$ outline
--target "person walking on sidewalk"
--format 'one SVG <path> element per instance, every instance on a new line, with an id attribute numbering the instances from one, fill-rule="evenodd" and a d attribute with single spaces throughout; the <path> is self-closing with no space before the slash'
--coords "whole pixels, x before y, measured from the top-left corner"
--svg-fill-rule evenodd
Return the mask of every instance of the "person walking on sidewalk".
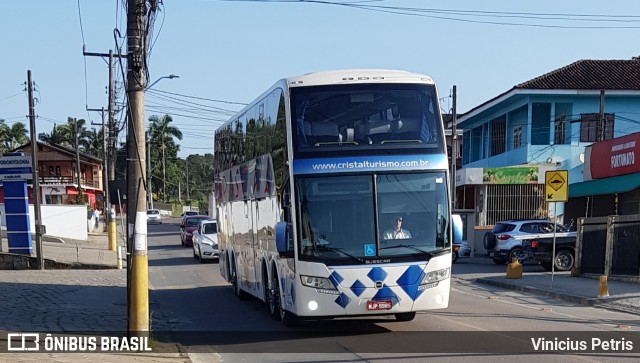
<path id="1" fill-rule="evenodd" d="M 93 209 L 94 214 L 95 226 L 95 230 L 99 230 L 100 221 L 100 217 L 101 213 L 100 210 L 95 207 L 94 206 L 94 211 Z"/>

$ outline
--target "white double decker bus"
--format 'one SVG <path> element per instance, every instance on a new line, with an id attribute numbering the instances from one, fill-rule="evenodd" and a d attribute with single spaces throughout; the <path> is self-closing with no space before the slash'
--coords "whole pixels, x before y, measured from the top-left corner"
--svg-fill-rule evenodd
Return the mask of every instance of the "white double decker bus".
<path id="1" fill-rule="evenodd" d="M 435 84 L 429 76 L 401 71 L 381 70 L 342 70 L 314 73 L 282 79 L 217 130 L 215 134 L 214 171 L 221 273 L 241 298 L 251 295 L 265 302 L 273 316 L 290 326 L 303 319 L 380 315 L 394 315 L 398 321 L 413 320 L 417 311 L 447 308 L 449 300 L 452 238 L 461 234 L 461 224 L 451 221 L 449 171 L 443 127 Z"/>

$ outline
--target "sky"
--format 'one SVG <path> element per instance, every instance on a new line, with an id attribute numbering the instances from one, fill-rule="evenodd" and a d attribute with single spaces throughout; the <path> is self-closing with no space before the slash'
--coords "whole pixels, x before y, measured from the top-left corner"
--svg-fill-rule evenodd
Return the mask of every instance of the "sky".
<path id="1" fill-rule="evenodd" d="M 149 58 L 149 84 L 155 83 L 145 94 L 145 117 L 168 114 L 184 135 L 178 156 L 212 153 L 214 129 L 281 78 L 317 71 L 354 68 L 376 68 L 399 69 L 430 75 L 436 82 L 443 112 L 450 112 L 452 107 L 451 88 L 457 86 L 457 113 L 463 113 L 521 83 L 582 59 L 629 59 L 640 54 L 640 2 L 636 0 L 450 0 L 446 1 L 410 0 L 274 1 L 164 0 L 153 25 L 153 44 Z M 64 124 L 68 117 L 82 118 L 93 124 L 101 123 L 101 113 L 87 110 L 107 107 L 108 66 L 101 57 L 85 57 L 82 52 L 108 53 L 109 49 L 126 51 L 126 0 L 4 0 L 0 14 L 1 51 L 0 74 L 0 118 L 10 125 L 16 122 L 28 123 L 28 101 L 25 87 L 28 69 L 36 86 L 36 132 L 50 132 L 54 124 Z M 116 67 L 119 88 L 118 103 L 123 100 L 121 67 Z M 172 79 L 162 78 L 171 74 L 180 76 Z"/>

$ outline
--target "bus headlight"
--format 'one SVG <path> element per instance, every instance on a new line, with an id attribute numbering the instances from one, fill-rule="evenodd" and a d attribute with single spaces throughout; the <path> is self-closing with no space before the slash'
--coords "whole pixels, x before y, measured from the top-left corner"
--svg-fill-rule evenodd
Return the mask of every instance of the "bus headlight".
<path id="1" fill-rule="evenodd" d="M 450 270 L 450 268 L 446 268 L 439 270 L 430 272 L 425 275 L 421 283 L 421 285 L 436 283 L 440 281 L 446 280 L 449 276 Z"/>
<path id="2" fill-rule="evenodd" d="M 327 278 L 308 276 L 301 275 L 301 281 L 304 286 L 306 286 L 318 289 L 329 290 L 337 290 L 331 281 Z"/>

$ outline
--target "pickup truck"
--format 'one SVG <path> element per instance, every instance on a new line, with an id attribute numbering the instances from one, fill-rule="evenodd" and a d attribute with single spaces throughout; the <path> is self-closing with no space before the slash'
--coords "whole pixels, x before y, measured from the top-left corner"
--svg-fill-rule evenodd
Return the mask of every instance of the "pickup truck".
<path id="1" fill-rule="evenodd" d="M 552 265 L 553 237 L 543 237 L 523 241 L 523 253 L 537 261 L 547 270 L 551 272 Z M 555 265 L 555 271 L 567 271 L 572 269 L 575 261 L 575 254 L 576 236 L 556 236 Z"/>

